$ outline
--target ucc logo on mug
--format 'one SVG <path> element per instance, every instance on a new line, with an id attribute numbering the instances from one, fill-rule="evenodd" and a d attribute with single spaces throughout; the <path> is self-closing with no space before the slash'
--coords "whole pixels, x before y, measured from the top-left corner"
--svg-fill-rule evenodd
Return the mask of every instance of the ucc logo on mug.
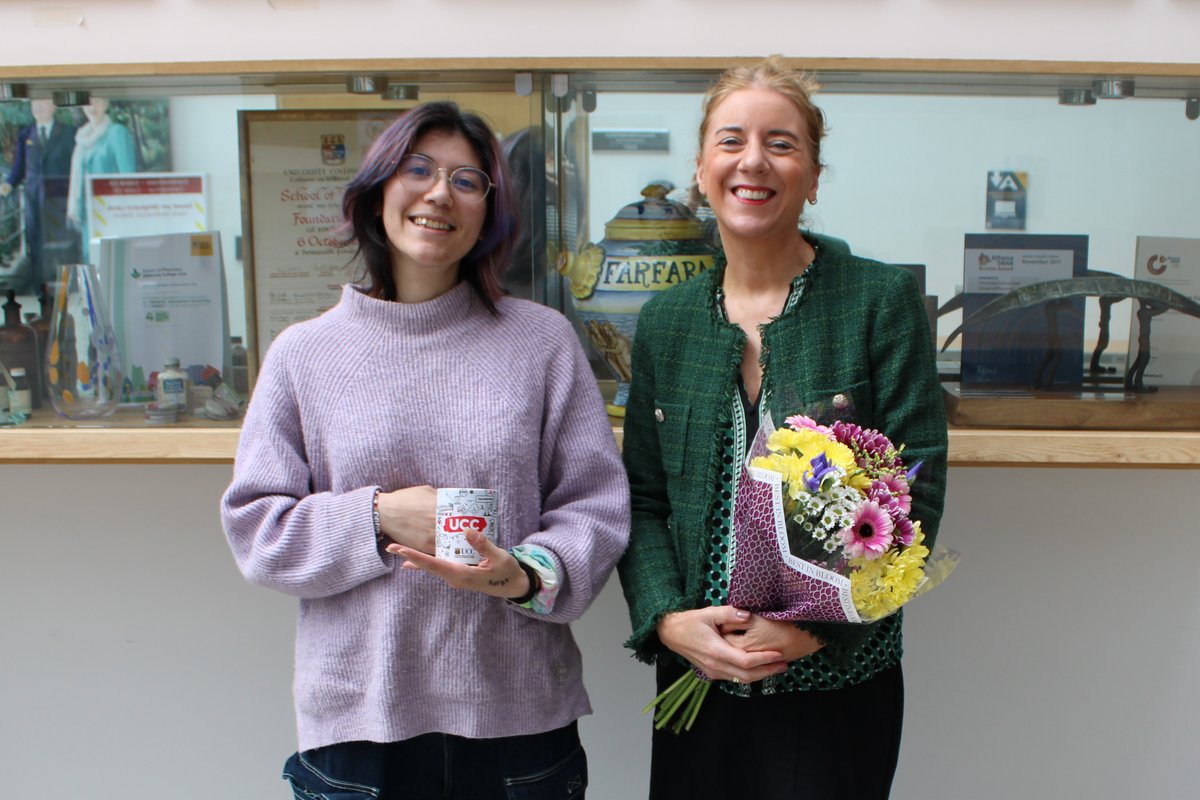
<path id="1" fill-rule="evenodd" d="M 493 490 L 481 488 L 438 488 L 437 493 L 435 540 L 435 553 L 438 558 L 469 565 L 479 564 L 482 559 L 481 554 L 470 545 L 466 538 L 468 532 L 481 532 L 493 543 L 497 541 L 497 515 L 498 502 L 497 493 Z"/>
<path id="2" fill-rule="evenodd" d="M 457 533 L 469 531 L 484 531 L 487 527 L 487 521 L 484 517 L 474 516 L 447 516 L 442 523 L 442 530 L 449 533 Z"/>

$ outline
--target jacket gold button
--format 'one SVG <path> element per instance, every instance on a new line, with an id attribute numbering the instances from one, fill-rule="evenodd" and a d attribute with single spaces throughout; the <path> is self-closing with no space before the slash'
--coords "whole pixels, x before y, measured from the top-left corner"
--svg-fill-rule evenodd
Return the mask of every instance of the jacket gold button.
<path id="1" fill-rule="evenodd" d="M 849 404 L 848 398 L 842 393 L 837 393 L 832 399 L 832 403 L 835 408 L 839 410 L 844 410 Z"/>
<path id="2" fill-rule="evenodd" d="M 655 408 L 654 415 L 657 422 L 661 423 L 665 421 L 665 414 L 661 408 Z"/>

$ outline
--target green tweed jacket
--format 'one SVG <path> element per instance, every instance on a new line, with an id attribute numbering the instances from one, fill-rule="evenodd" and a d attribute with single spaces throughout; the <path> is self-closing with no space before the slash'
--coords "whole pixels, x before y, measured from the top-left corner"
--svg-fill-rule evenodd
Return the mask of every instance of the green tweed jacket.
<path id="1" fill-rule="evenodd" d="M 731 428 L 745 336 L 739 327 L 725 320 L 717 305 L 723 271 L 717 268 L 660 294 L 642 308 L 633 345 L 631 390 L 627 401 L 623 449 L 631 486 L 633 515 L 631 543 L 618 568 L 631 617 L 632 635 L 627 644 L 645 662 L 665 652 L 654 631 L 659 620 L 669 612 L 703 606 L 706 578 L 703 568 L 710 513 L 721 487 L 723 439 Z M 826 424 L 839 419 L 882 431 L 897 445 L 905 443 L 905 464 L 925 462 L 912 488 L 913 518 L 920 520 L 930 546 L 938 533 L 946 479 L 947 423 L 927 318 L 915 279 L 904 270 L 854 256 L 838 242 L 811 236 L 819 246 L 798 304 L 762 328 L 763 398 L 778 426 L 788 414 L 805 413 Z"/>

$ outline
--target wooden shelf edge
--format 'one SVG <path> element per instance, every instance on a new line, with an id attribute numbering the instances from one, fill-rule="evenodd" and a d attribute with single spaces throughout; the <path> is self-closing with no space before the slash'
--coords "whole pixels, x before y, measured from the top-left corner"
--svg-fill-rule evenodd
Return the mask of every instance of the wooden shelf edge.
<path id="1" fill-rule="evenodd" d="M 950 466 L 1005 466 L 1038 467 L 1200 469 L 1200 431 L 1088 430 L 1057 430 L 970 428 L 955 427 L 950 430 Z"/>
<path id="2" fill-rule="evenodd" d="M 0 463 L 53 464 L 225 464 L 233 462 L 240 430 L 236 427 L 222 428 L 31 428 L 0 429 Z"/>
<path id="3" fill-rule="evenodd" d="M 532 56 L 528 57 L 350 58 L 203 61 L 197 62 L 116 62 L 96 64 L 48 64 L 0 65 L 0 80 L 68 79 L 81 77 L 114 78 L 266 75 L 301 75 L 369 71 L 379 72 L 462 71 L 590 71 L 687 70 L 719 72 L 732 64 L 756 62 L 758 57 L 716 56 L 698 57 L 666 56 Z M 937 74 L 961 74 L 1128 75 L 1164 77 L 1200 77 L 1200 64 L 1190 62 L 957 59 L 950 58 L 792 57 L 785 59 L 792 66 L 817 71 L 918 72 Z"/>
<path id="4" fill-rule="evenodd" d="M 1200 431 L 1128 431 L 997 429 L 953 427 L 950 432 L 949 465 L 957 467 L 1135 468 L 1200 469 Z M 0 464 L 233 464 L 239 433 L 239 428 L 29 428 L 0 429 Z M 623 439 L 623 420 L 610 420 L 619 445 Z"/>

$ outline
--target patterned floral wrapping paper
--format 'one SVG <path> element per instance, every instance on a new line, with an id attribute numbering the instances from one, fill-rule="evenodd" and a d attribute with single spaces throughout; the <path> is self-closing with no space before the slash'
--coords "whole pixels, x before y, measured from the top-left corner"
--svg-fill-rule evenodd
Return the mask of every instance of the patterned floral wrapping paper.
<path id="1" fill-rule="evenodd" d="M 862 623 L 853 603 L 850 579 L 797 557 L 790 552 L 783 510 L 782 475 L 771 470 L 743 465 L 734 516 L 735 541 L 729 585 L 728 605 L 750 611 L 771 620 Z"/>
<path id="2" fill-rule="evenodd" d="M 728 605 L 774 620 L 802 623 L 859 625 L 879 621 L 945 579 L 957 564 L 959 554 L 941 547 L 934 555 L 924 545 L 919 520 L 909 520 L 909 486 L 916 477 L 920 464 L 906 468 L 900 456 L 904 447 L 896 447 L 881 433 L 840 422 L 825 427 L 805 416 L 788 417 L 788 426 L 810 440 L 801 452 L 788 452 L 780 462 L 778 454 L 791 448 L 772 439 L 775 429 L 769 413 L 764 419 L 740 469 L 733 514 L 733 544 L 728 563 Z M 656 729 L 670 724 L 676 734 L 691 728 L 711 685 L 711 678 L 694 667 L 643 709 L 654 709 Z M 795 513 L 802 505 L 797 496 L 826 509 L 841 506 L 833 515 L 826 513 L 817 526 L 805 513 Z M 763 467 L 768 461 L 790 474 Z"/>

